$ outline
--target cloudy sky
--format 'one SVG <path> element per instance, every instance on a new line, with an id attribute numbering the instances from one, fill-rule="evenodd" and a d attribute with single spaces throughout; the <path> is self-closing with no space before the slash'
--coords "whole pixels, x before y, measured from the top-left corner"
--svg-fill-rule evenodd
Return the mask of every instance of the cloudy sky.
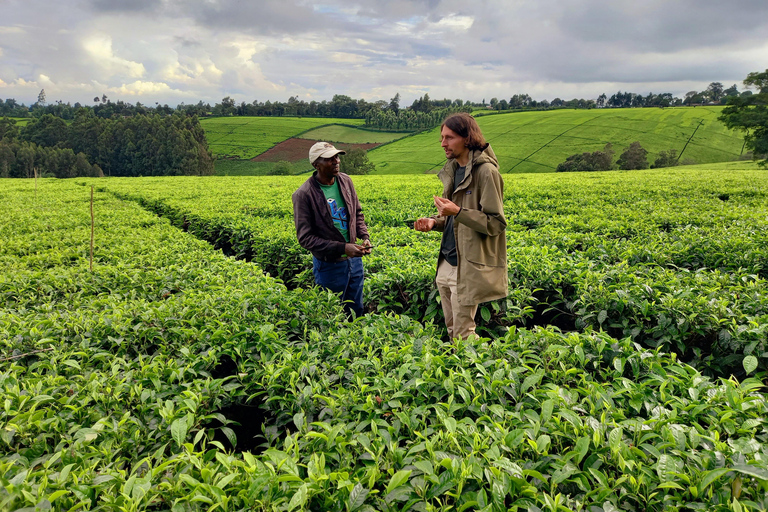
<path id="1" fill-rule="evenodd" d="M 229 95 L 238 102 L 286 100 L 291 96 L 320 101 L 339 93 L 371 101 L 388 100 L 399 92 L 404 106 L 425 93 L 432 97 L 480 101 L 526 93 L 535 99 L 593 98 L 621 90 L 646 94 L 668 92 L 681 97 L 689 90 L 703 90 L 712 81 L 739 85 L 749 72 L 768 69 L 768 0 L 475 0 L 157 0 L 0 0 L 0 99 L 12 98 L 30 105 L 44 88 L 48 101 L 91 103 L 95 95 L 144 104 L 216 102 Z"/>

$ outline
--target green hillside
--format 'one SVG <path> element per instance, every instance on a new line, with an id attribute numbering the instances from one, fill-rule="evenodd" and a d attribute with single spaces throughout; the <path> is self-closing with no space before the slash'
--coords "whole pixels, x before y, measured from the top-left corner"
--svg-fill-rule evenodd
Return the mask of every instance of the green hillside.
<path id="1" fill-rule="evenodd" d="M 632 141 L 639 141 L 649 152 L 648 158 L 651 163 L 660 151 L 676 149 L 682 162 L 702 164 L 736 160 L 742 152 L 743 138 L 741 134 L 727 129 L 717 118 L 722 107 L 627 109 L 562 110 L 491 115 L 479 117 L 478 122 L 499 159 L 502 172 L 551 172 L 571 154 L 600 150 L 609 142 L 613 144 L 617 157 Z M 400 174 L 421 173 L 439 170 L 445 160 L 439 141 L 439 129 L 436 128 L 372 150 L 368 155 L 380 174 Z"/>
<path id="2" fill-rule="evenodd" d="M 365 121 L 361 119 L 304 118 L 296 117 L 219 117 L 201 120 L 209 146 L 214 155 L 250 159 L 266 151 L 282 141 L 317 127 L 332 124 L 340 123 L 356 125 L 362 125 Z"/>
<path id="3" fill-rule="evenodd" d="M 308 131 L 300 135 L 299 138 L 322 141 L 326 141 L 353 144 L 379 144 L 394 141 L 408 135 L 404 132 L 395 132 L 375 131 L 356 128 L 344 125 L 329 125 Z"/>
<path id="4" fill-rule="evenodd" d="M 19 127 L 26 126 L 32 118 L 25 118 L 11 117 L 10 119 L 14 120 L 15 121 L 17 126 Z"/>

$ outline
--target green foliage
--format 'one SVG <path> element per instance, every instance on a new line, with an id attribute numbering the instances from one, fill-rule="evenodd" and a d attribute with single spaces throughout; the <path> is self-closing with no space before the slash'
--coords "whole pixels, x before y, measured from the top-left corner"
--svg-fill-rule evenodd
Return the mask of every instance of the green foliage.
<path id="1" fill-rule="evenodd" d="M 20 137 L 24 140 L 45 147 L 53 147 L 65 143 L 67 136 L 67 123 L 62 119 L 51 114 L 47 114 L 37 119 L 32 119 L 21 131 Z"/>
<path id="2" fill-rule="evenodd" d="M 647 157 L 648 151 L 641 146 L 639 141 L 635 141 L 630 144 L 619 157 L 617 164 L 620 170 L 639 170 L 648 168 L 648 164 Z"/>
<path id="3" fill-rule="evenodd" d="M 47 114 L 30 122 L 20 130 L 18 143 L 14 149 L 17 170 L 9 175 L 29 177 L 33 168 L 38 167 L 44 172 L 58 177 L 97 176 L 100 168 L 110 176 L 180 175 L 202 175 L 213 174 L 213 164 L 202 129 L 196 117 L 141 115 L 125 118 L 100 119 L 89 110 L 81 109 L 70 125 L 60 118 Z M 91 169 L 85 164 L 93 164 L 96 169 Z M 30 143 L 26 147 L 21 142 Z"/>
<path id="4" fill-rule="evenodd" d="M 764 72 L 751 72 L 744 81 L 744 85 L 757 87 L 759 93 L 746 96 L 732 96 L 728 98 L 727 106 L 723 110 L 719 118 L 729 128 L 741 130 L 745 132 L 744 138 L 746 147 L 752 151 L 755 160 L 762 158 L 760 165 L 768 168 L 768 69 Z"/>
<path id="5" fill-rule="evenodd" d="M 9 142 L 15 141 L 18 137 L 19 131 L 18 123 L 16 119 L 9 118 L 4 116 L 0 121 L 0 140 L 5 140 Z"/>
<path id="6" fill-rule="evenodd" d="M 273 165 L 270 175 L 287 175 L 291 174 L 292 167 L 290 163 L 286 161 L 280 161 Z"/>
<path id="7" fill-rule="evenodd" d="M 7 138 L 0 141 L 0 177 L 7 178 L 32 178 L 36 175 L 61 178 L 84 177 L 100 177 L 104 175 L 98 164 L 91 165 L 85 154 L 81 152 L 76 154 L 71 148 L 45 147 L 32 143 L 15 140 L 9 142 Z"/>
<path id="8" fill-rule="evenodd" d="M 703 372 L 715 375 L 740 374 L 742 357 L 767 351 L 760 326 L 768 312 L 768 304 L 755 293 L 768 294 L 763 246 L 768 246 L 768 233 L 762 226 L 759 207 L 766 196 L 761 177 L 751 172 L 703 172 L 695 169 L 631 174 L 617 173 L 508 177 L 505 201 L 511 293 L 507 299 L 482 306 L 478 320 L 484 332 L 499 333 L 513 325 L 558 325 L 568 329 L 603 328 L 653 347 L 676 351 L 687 361 L 695 362 Z M 253 261 L 291 286 L 312 284 L 311 260 L 295 239 L 290 195 L 307 177 L 271 178 L 269 203 L 253 194 L 259 179 L 147 180 L 143 185 L 110 183 L 109 188 L 125 198 L 136 200 L 231 255 Z M 435 213 L 431 197 L 440 192 L 440 183 L 433 177 L 399 179 L 365 176 L 354 178 L 376 249 L 366 259 L 366 303 L 370 311 L 388 311 L 440 322 L 442 313 L 433 283 L 440 233 L 418 233 L 408 228 L 408 220 Z"/>
<path id="9" fill-rule="evenodd" d="M 602 151 L 598 151 L 591 153 L 576 154 L 568 157 L 565 162 L 558 165 L 556 171 L 561 172 L 588 171 L 606 171 L 613 168 L 613 158 L 614 152 L 609 142 Z"/>
<path id="10" fill-rule="evenodd" d="M 0 423 L 0 509 L 105 510 L 514 510 L 762 510 L 768 506 L 768 404 L 764 392 L 768 314 L 765 258 L 768 236 L 763 220 L 768 189 L 762 172 L 676 170 L 507 177 L 505 191 L 511 296 L 504 302 L 485 304 L 487 320 L 506 327 L 490 338 L 445 344 L 436 325 L 393 313 L 399 307 L 420 319 L 436 301 L 431 289 L 440 234 L 408 230 L 407 221 L 432 212 L 431 196 L 440 189 L 435 177 L 354 177 L 376 248 L 366 261 L 368 301 L 379 311 L 347 323 L 337 296 L 313 287 L 291 289 L 261 271 L 266 263 L 288 284 L 307 284 L 308 255 L 295 244 L 289 195 L 306 177 L 236 178 L 193 177 L 95 181 L 96 246 L 93 272 L 88 271 L 90 220 L 88 180 L 41 180 L 37 198 L 29 180 L 5 180 L 0 188 L 5 214 L 0 220 Z M 570 333 L 546 325 L 546 308 L 572 319 Z M 245 407 L 256 428 L 242 429 L 228 411 Z M 228 258 L 200 237 L 235 255 L 251 257 L 251 264 Z M 705 376 L 724 364 L 728 354 L 733 360 L 720 377 Z M 707 355 L 707 339 L 723 352 Z M 267 188 L 274 201 L 264 201 L 259 189 Z"/>
<path id="11" fill-rule="evenodd" d="M 365 126 L 382 130 L 399 131 L 411 131 L 422 130 L 438 126 L 450 115 L 459 112 L 471 112 L 472 108 L 468 106 L 431 109 L 429 105 L 429 98 L 426 94 L 426 102 L 422 99 L 416 101 L 410 109 L 397 110 L 393 109 L 379 110 L 370 110 L 365 119 Z"/>
<path id="12" fill-rule="evenodd" d="M 667 151 L 661 151 L 659 155 L 651 166 L 651 168 L 660 168 L 673 167 L 678 165 L 678 159 L 677 152 L 675 149 L 671 149 Z"/>
<path id="13" fill-rule="evenodd" d="M 341 156 L 341 172 L 351 175 L 356 175 L 369 174 L 375 171 L 375 166 L 369 161 L 366 150 L 360 148 L 352 148 L 346 152 L 346 154 Z"/>

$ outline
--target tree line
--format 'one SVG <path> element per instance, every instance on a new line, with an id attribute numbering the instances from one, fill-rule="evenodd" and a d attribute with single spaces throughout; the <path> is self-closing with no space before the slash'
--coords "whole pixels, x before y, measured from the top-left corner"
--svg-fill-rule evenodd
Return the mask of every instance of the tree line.
<path id="1" fill-rule="evenodd" d="M 556 172 L 605 171 L 617 169 L 624 170 L 639 170 L 649 168 L 649 163 L 647 157 L 648 151 L 642 147 L 639 141 L 635 141 L 622 151 L 618 159 L 614 162 L 615 151 L 610 143 L 606 144 L 602 151 L 586 152 L 569 156 L 566 160 L 557 166 Z M 658 168 L 671 167 L 679 165 L 679 157 L 675 148 L 665 151 L 661 151 L 655 161 L 650 164 L 650 168 Z"/>
<path id="2" fill-rule="evenodd" d="M 44 176 L 64 177 L 109 175 L 114 176 L 209 175 L 214 173 L 213 159 L 207 145 L 204 132 L 197 118 L 179 115 L 163 116 L 155 114 L 105 119 L 98 117 L 90 109 L 81 109 L 71 123 L 51 114 L 46 114 L 19 128 L 14 119 L 4 118 L 0 121 L 0 174 L 4 177 L 32 177 L 37 173 Z"/>
<path id="3" fill-rule="evenodd" d="M 751 91 L 739 92 L 736 85 L 726 88 L 719 82 L 713 82 L 703 91 L 689 91 L 684 98 L 675 97 L 670 93 L 644 95 L 635 93 L 618 91 L 609 97 L 604 93 L 596 99 L 572 99 L 534 100 L 527 93 L 514 94 L 508 99 L 491 98 L 490 102 L 474 102 L 467 100 L 446 98 L 439 100 L 430 99 L 428 94 L 414 100 L 412 104 L 401 109 L 399 92 L 388 101 L 381 100 L 370 102 L 344 95 L 334 95 L 330 101 L 306 101 L 292 95 L 287 101 L 268 101 L 237 102 L 229 96 L 212 105 L 202 100 L 194 104 L 179 103 L 175 108 L 164 104 L 145 105 L 140 102 L 133 104 L 121 100 L 113 101 L 105 95 L 93 97 L 93 105 L 65 103 L 59 100 L 47 103 L 45 89 L 40 91 L 37 102 L 27 106 L 11 98 L 0 100 L 0 116 L 27 118 L 39 118 L 47 113 L 66 120 L 73 120 L 81 109 L 91 110 L 96 117 L 105 118 L 155 114 L 163 116 L 177 114 L 200 117 L 209 116 L 263 116 L 274 117 L 287 116 L 379 119 L 381 115 L 391 114 L 397 116 L 403 110 L 415 112 L 429 112 L 436 109 L 471 109 L 484 108 L 497 111 L 516 110 L 536 110 L 556 108 L 572 108 L 576 109 L 684 106 L 711 103 L 725 104 L 728 98 L 752 95 Z M 391 116 L 385 124 L 393 124 Z"/>

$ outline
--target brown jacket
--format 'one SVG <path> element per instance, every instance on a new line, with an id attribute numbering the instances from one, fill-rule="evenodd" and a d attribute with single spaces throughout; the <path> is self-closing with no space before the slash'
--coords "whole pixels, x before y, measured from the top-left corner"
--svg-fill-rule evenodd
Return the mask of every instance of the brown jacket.
<path id="1" fill-rule="evenodd" d="M 457 252 L 457 289 L 459 302 L 466 305 L 472 305 L 505 297 L 508 293 L 508 282 L 506 248 L 506 222 L 503 210 L 503 180 L 498 170 L 498 160 L 488 144 L 485 149 L 472 151 L 465 173 L 465 178 L 453 193 L 453 176 L 458 164 L 455 159 L 449 160 L 437 175 L 444 185 L 443 198 L 449 199 L 462 208 L 455 217 L 453 223 Z M 444 231 L 446 217 L 436 216 L 435 230 Z"/>
<path id="2" fill-rule="evenodd" d="M 317 180 L 315 171 L 311 177 L 292 195 L 294 218 L 298 241 L 301 246 L 311 252 L 314 256 L 323 261 L 335 261 L 345 254 L 345 247 L 346 241 L 341 233 L 334 225 L 328 205 Z M 364 240 L 369 238 L 367 227 L 364 220 L 362 209 L 351 178 L 343 173 L 339 173 L 336 178 L 342 195 L 347 206 L 349 226 L 349 233 L 350 241 L 354 243 L 358 238 Z"/>

